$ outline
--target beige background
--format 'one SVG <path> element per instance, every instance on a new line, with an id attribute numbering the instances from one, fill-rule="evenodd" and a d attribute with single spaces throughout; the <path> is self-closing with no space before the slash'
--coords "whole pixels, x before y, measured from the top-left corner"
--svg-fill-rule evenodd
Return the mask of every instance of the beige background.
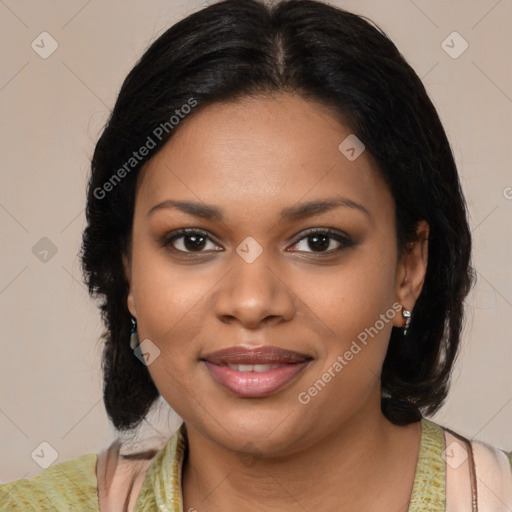
<path id="1" fill-rule="evenodd" d="M 77 255 L 84 222 L 85 184 L 94 143 L 116 97 L 122 80 L 151 41 L 176 21 L 207 3 L 198 1 L 160 0 L 143 1 L 99 0 L 50 1 L 0 0 L 1 75 L 0 80 L 1 151 L 0 222 L 2 245 L 0 276 L 0 330 L 2 354 L 0 361 L 0 482 L 37 475 L 42 469 L 30 454 L 44 452 L 47 462 L 55 449 L 58 462 L 103 449 L 116 435 L 108 422 L 101 397 L 99 316 L 82 283 Z M 449 400 L 435 420 L 461 433 L 512 450 L 512 394 L 510 326 L 512 311 L 512 178 L 511 167 L 512 59 L 512 2 L 508 0 L 352 0 L 331 2 L 369 17 L 382 26 L 422 78 L 439 111 L 453 146 L 469 206 L 475 247 L 474 263 L 478 271 L 478 284 L 468 300 L 468 322 Z M 467 50 L 455 60 L 440 45 L 455 30 L 470 44 Z M 45 30 L 58 42 L 58 49 L 45 60 L 30 45 Z M 58 252 L 37 256 L 32 249 L 44 236 L 51 240 Z M 157 421 L 147 431 L 157 428 L 165 437 L 176 427 Z M 453 51 L 460 49 L 461 40 L 448 41 Z"/>

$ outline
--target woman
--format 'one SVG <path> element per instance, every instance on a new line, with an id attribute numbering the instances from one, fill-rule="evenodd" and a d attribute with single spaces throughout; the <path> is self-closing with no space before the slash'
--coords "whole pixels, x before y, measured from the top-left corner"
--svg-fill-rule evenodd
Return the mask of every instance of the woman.
<path id="1" fill-rule="evenodd" d="M 512 455 L 480 442 L 471 442 L 423 417 L 438 410 L 446 396 L 463 320 L 463 302 L 472 285 L 471 242 L 464 200 L 451 150 L 438 116 L 419 78 L 384 34 L 361 17 L 313 0 L 293 0 L 269 6 L 254 0 L 228 0 L 203 9 L 176 24 L 155 41 L 126 78 L 109 121 L 95 147 L 87 203 L 87 225 L 83 236 L 82 261 L 90 293 L 103 299 L 101 308 L 106 327 L 104 357 L 104 399 L 108 415 L 119 432 L 137 427 L 160 395 L 184 420 L 177 432 L 159 449 L 124 458 L 117 442 L 99 455 L 90 454 L 47 468 L 38 477 L 1 486 L 2 510 L 198 510 L 277 510 L 374 511 L 509 510 L 512 505 Z"/>

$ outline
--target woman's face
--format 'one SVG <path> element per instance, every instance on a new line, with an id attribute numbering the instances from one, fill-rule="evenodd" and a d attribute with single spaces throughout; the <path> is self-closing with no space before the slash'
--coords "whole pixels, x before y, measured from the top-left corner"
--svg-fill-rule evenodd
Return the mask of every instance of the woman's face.
<path id="1" fill-rule="evenodd" d="M 280 94 L 270 98 L 255 98 L 205 107 L 186 120 L 166 146 L 147 163 L 139 179 L 135 206 L 131 261 L 125 261 L 130 287 L 128 307 L 138 322 L 139 339 L 150 356 L 148 369 L 161 395 L 186 422 L 187 427 L 234 451 L 250 444 L 258 453 L 290 453 L 311 445 L 346 425 L 359 425 L 380 413 L 380 374 L 392 326 L 403 326 L 399 303 L 412 310 L 426 268 L 412 255 L 408 265 L 397 257 L 394 200 L 367 152 L 351 139 L 340 145 L 351 133 L 325 106 L 290 95 Z M 185 235 L 175 233 L 184 227 L 192 232 Z"/>

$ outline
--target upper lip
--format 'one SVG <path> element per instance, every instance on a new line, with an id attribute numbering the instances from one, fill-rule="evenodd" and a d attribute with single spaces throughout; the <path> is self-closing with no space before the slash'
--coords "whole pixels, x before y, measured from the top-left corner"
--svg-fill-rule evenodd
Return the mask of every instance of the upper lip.
<path id="1" fill-rule="evenodd" d="M 301 363 L 311 359 L 311 357 L 297 352 L 284 349 L 279 347 L 266 345 L 264 346 L 249 348 L 241 346 L 233 346 L 207 354 L 199 359 L 220 365 L 235 364 L 256 364 Z"/>

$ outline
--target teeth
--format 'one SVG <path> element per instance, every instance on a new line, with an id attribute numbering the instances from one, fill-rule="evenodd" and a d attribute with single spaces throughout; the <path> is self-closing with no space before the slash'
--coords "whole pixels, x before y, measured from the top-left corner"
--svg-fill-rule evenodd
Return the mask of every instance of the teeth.
<path id="1" fill-rule="evenodd" d="M 253 365 L 238 365 L 238 371 L 245 372 L 253 371 Z"/>
<path id="2" fill-rule="evenodd" d="M 241 372 L 254 372 L 258 373 L 267 372 L 273 369 L 277 368 L 281 366 L 280 364 L 228 364 L 228 368 Z"/>
<path id="3" fill-rule="evenodd" d="M 277 364 L 257 364 L 252 366 L 254 366 L 254 371 L 257 372 L 266 372 L 279 367 L 281 365 Z"/>

